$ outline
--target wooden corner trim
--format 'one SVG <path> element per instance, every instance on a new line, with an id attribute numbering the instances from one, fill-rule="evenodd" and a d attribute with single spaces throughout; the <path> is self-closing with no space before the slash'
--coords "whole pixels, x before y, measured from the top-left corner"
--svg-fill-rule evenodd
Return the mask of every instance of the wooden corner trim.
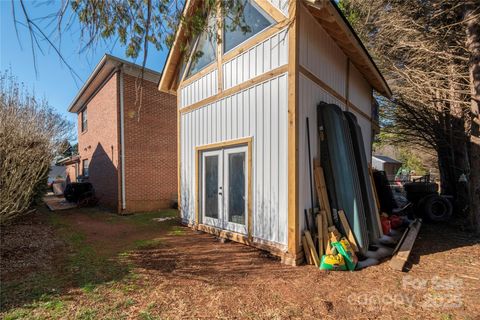
<path id="1" fill-rule="evenodd" d="M 298 194 L 298 127 L 298 72 L 298 67 L 299 63 L 298 52 L 298 45 L 299 27 L 298 20 L 299 16 L 298 12 L 300 1 L 291 1 L 289 8 L 289 20 L 290 26 L 289 31 L 288 77 L 288 220 L 288 251 L 290 255 L 297 256 L 300 252 L 300 242 Z"/>

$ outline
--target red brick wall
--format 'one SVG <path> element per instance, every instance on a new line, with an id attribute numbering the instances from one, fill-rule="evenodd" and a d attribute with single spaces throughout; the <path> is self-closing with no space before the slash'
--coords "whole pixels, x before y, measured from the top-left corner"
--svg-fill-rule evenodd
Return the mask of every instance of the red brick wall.
<path id="1" fill-rule="evenodd" d="M 135 87 L 136 77 L 124 74 L 124 83 L 125 147 L 126 203 L 127 211 L 147 211 L 170 207 L 173 199 L 177 196 L 177 128 L 176 97 L 159 91 L 156 83 L 144 80 L 144 84 L 141 108 L 135 102 L 137 94 Z"/>
<path id="2" fill-rule="evenodd" d="M 89 169 L 89 180 L 93 185 L 101 206 L 108 207 L 116 211 L 118 210 L 118 190 L 119 186 L 118 181 L 118 170 L 119 166 L 118 147 L 118 129 L 117 86 L 117 74 L 114 74 L 89 102 L 87 106 L 88 129 L 82 133 L 81 118 L 81 113 L 78 114 L 78 149 L 80 157 L 79 174 L 82 176 L 83 160 L 87 158 L 90 162 Z"/>

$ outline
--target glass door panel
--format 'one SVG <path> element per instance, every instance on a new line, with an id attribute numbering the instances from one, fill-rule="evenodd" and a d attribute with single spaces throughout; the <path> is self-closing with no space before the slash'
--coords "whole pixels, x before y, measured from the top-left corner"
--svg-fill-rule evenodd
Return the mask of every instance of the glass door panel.
<path id="1" fill-rule="evenodd" d="M 223 228 L 222 215 L 223 208 L 222 193 L 222 168 L 221 164 L 222 160 L 222 153 L 221 149 L 216 151 L 210 151 L 202 153 L 202 164 L 203 180 L 202 187 L 203 193 L 202 202 L 203 222 L 209 225 L 221 228 Z"/>
<path id="2" fill-rule="evenodd" d="M 228 148 L 224 150 L 224 157 L 225 161 L 224 166 L 224 176 L 225 204 L 224 204 L 226 216 L 226 228 L 233 231 L 245 234 L 247 233 L 247 176 L 248 178 L 246 158 L 247 160 L 247 147 Z"/>

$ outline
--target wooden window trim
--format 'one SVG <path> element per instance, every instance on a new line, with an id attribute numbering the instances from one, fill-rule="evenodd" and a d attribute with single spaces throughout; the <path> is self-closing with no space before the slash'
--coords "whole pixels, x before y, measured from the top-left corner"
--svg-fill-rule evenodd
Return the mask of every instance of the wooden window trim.
<path id="1" fill-rule="evenodd" d="M 287 19 L 285 19 L 281 22 L 273 25 L 265 29 L 253 37 L 248 39 L 242 43 L 240 45 L 225 53 L 224 53 L 222 58 L 225 63 L 234 58 L 238 55 L 246 51 L 269 38 L 275 34 L 281 31 L 291 22 Z"/>
<path id="2" fill-rule="evenodd" d="M 270 26 L 260 32 L 252 37 L 246 40 L 231 50 L 223 54 L 223 41 L 217 41 L 217 63 L 213 62 L 200 71 L 189 77 L 185 77 L 189 68 L 192 54 L 193 54 L 194 49 L 190 54 L 186 68 L 179 83 L 178 89 L 180 90 L 217 68 L 218 69 L 219 91 L 223 88 L 222 84 L 223 80 L 221 69 L 222 64 L 234 58 L 239 54 L 264 41 L 275 34 L 281 31 L 291 22 L 281 11 L 265 0 L 252 0 L 266 12 L 272 16 L 272 17 L 277 23 Z M 220 20 L 218 33 L 223 37 L 223 14 L 220 14 L 218 18 Z M 271 13 L 270 11 L 279 13 Z"/>
<path id="3" fill-rule="evenodd" d="M 198 80 L 207 74 L 213 71 L 217 68 L 217 63 L 218 62 L 214 61 L 203 69 L 186 79 L 180 83 L 179 90 L 184 89 L 184 88 Z"/>

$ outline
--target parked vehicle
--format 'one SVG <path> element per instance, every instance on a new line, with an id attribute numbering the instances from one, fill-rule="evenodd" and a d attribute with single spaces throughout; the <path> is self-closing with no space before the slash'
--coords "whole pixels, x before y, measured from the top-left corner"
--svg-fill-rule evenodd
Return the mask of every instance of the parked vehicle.
<path id="1" fill-rule="evenodd" d="M 407 194 L 407 199 L 414 204 L 417 213 L 432 221 L 446 221 L 451 217 L 453 210 L 451 202 L 451 197 L 446 195 L 440 195 L 438 192 L 438 184 L 430 181 L 430 175 L 427 175 L 415 180 L 404 184 L 404 188 Z"/>

